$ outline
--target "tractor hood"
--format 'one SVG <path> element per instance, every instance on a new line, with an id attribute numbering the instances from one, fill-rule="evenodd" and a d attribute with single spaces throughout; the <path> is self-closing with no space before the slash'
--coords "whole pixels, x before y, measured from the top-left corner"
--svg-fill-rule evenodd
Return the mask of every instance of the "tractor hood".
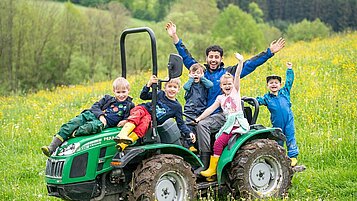
<path id="1" fill-rule="evenodd" d="M 118 134 L 121 128 L 109 128 L 98 134 L 87 136 L 72 138 L 62 144 L 47 161 L 46 166 L 46 182 L 49 184 L 67 184 L 86 181 L 95 180 L 96 176 L 112 169 L 110 163 L 117 150 L 115 147 L 116 142 L 112 139 Z"/>

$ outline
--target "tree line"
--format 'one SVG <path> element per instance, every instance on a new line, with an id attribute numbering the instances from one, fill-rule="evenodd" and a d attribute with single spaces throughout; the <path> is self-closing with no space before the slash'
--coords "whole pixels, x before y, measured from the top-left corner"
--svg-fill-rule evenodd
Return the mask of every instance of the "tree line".
<path id="1" fill-rule="evenodd" d="M 216 0 L 218 9 L 222 11 L 230 4 L 239 6 L 243 11 L 248 12 L 250 11 L 250 4 L 253 2 L 257 4 L 264 14 L 263 18 L 265 22 L 269 22 L 281 30 L 285 30 L 290 23 L 296 23 L 304 20 L 313 21 L 318 19 L 332 27 L 333 30 L 337 32 L 343 31 L 347 29 L 351 29 L 355 30 L 357 26 L 357 4 L 356 0 L 274 0 Z M 139 19 L 153 21 L 157 22 L 163 20 L 173 4 L 177 2 L 184 2 L 180 0 L 102 0 L 70 0 L 74 3 L 85 6 L 95 6 L 112 1 L 116 1 L 124 4 L 126 8 L 132 12 L 132 16 Z M 64 2 L 69 0 L 56 0 Z"/>
<path id="2" fill-rule="evenodd" d="M 286 28 L 288 23 L 296 23 L 305 19 L 309 21 L 313 21 L 319 19 L 326 24 L 330 25 L 334 31 L 340 32 L 349 29 L 357 30 L 357 0 L 284 0 L 254 0 L 262 10 L 264 14 L 264 21 L 273 23 L 273 24 L 281 29 Z M 220 9 L 227 7 L 230 4 L 238 5 L 241 9 L 247 12 L 249 11 L 249 5 L 253 0 L 217 0 L 217 4 Z"/>
<path id="3" fill-rule="evenodd" d="M 102 0 L 102 3 L 94 8 L 88 7 L 82 7 L 68 1 L 64 3 L 40 0 L 1 0 L 0 5 L 0 71 L 0 94 L 25 93 L 42 89 L 51 89 L 60 85 L 82 84 L 107 80 L 111 80 L 121 74 L 121 67 L 119 43 L 119 38 L 122 31 L 127 28 L 147 26 L 153 29 L 156 35 L 158 55 L 158 68 L 166 68 L 169 54 L 176 51 L 164 28 L 165 24 L 171 20 L 177 25 L 178 33 L 183 39 L 193 56 L 200 62 L 204 62 L 205 58 L 204 49 L 210 45 L 218 44 L 224 48 L 226 56 L 235 51 L 256 54 L 266 49 L 271 41 L 283 35 L 290 41 L 305 40 L 310 40 L 317 37 L 327 37 L 331 32 L 331 28 L 318 19 L 312 21 L 304 20 L 297 23 L 290 23 L 284 31 L 264 21 L 265 14 L 254 1 L 248 5 L 248 13 L 232 3 L 222 10 L 217 7 L 217 0 L 174 0 L 161 2 L 169 2 L 164 9 L 165 17 L 157 21 L 138 20 L 132 17 L 133 13 L 128 7 L 133 8 L 142 1 L 128 1 L 131 5 L 125 5 L 125 0 L 119 0 L 122 2 Z M 147 35 L 143 34 L 128 37 L 126 44 L 127 65 L 128 71 L 146 71 L 152 68 L 150 41 Z M 155 8 L 155 0 L 150 0 L 153 4 L 146 8 Z M 79 3 L 84 1 L 78 0 L 73 2 Z M 90 2 L 99 2 L 96 0 L 87 1 Z"/>

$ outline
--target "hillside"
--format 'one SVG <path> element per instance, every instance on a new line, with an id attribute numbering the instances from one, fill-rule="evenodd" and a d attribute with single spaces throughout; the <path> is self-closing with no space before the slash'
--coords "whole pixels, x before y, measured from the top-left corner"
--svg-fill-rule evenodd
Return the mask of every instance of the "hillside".
<path id="1" fill-rule="evenodd" d="M 357 33 L 351 33 L 344 35 L 338 35 L 327 39 L 289 44 L 272 59 L 247 77 L 242 80 L 242 95 L 254 97 L 266 93 L 265 76 L 271 74 L 278 74 L 285 78 L 285 62 L 290 61 L 294 64 L 295 78 L 291 96 L 295 121 L 297 142 L 300 150 L 299 162 L 307 166 L 307 170 L 294 176 L 288 200 L 355 200 L 357 196 L 357 174 L 356 165 L 357 151 L 356 147 L 357 141 L 357 110 L 355 96 L 357 92 Z M 0 97 L 0 150 L 1 154 L 0 177 L 0 200 L 57 200 L 47 196 L 47 192 L 44 177 L 46 158 L 40 151 L 40 147 L 48 143 L 61 125 L 82 111 L 107 93 L 111 94 L 111 81 L 107 81 L 84 86 L 80 85 L 68 87 L 61 87 L 51 90 L 42 90 L 37 93 L 21 96 Z M 138 97 L 142 86 L 150 76 L 150 71 L 128 76 L 129 81 L 132 85 L 131 95 L 137 104 L 142 102 Z M 269 126 L 269 115 L 266 108 L 262 108 L 257 122 Z M 225 64 L 233 64 L 236 59 L 226 54 Z M 187 81 L 187 70 L 183 71 L 182 81 Z M 183 103 L 183 89 L 178 99 Z M 166 72 L 160 72 L 159 76 L 164 77 Z M 249 59 L 249 54 L 244 56 Z"/>

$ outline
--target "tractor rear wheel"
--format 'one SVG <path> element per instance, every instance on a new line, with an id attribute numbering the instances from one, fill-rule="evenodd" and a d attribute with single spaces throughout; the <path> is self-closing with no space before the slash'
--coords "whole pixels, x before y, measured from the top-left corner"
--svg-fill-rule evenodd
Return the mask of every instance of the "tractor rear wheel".
<path id="1" fill-rule="evenodd" d="M 141 165 L 135 170 L 131 184 L 133 196 L 130 200 L 148 200 L 167 201 L 165 200 L 176 201 L 192 200 L 196 198 L 196 194 L 197 188 L 195 182 L 195 177 L 191 169 L 191 165 L 183 160 L 183 158 L 179 156 L 168 154 L 159 154 L 143 161 Z"/>
<path id="2" fill-rule="evenodd" d="M 290 164 L 290 160 L 286 155 L 284 148 L 278 145 L 275 141 L 267 139 L 258 139 L 247 143 L 246 145 L 242 146 L 235 156 L 231 166 L 230 177 L 233 182 L 232 187 L 237 190 L 239 190 L 240 197 L 248 199 L 272 197 L 281 197 L 286 195 L 291 185 L 291 181 L 293 174 Z"/>

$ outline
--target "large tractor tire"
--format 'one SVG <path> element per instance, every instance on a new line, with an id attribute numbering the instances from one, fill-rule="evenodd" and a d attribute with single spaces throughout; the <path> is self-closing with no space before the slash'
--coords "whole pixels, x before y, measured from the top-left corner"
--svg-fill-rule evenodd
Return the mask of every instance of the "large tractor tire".
<path id="1" fill-rule="evenodd" d="M 179 156 L 168 154 L 163 154 L 157 155 L 143 161 L 135 171 L 131 182 L 132 194 L 130 200 L 136 200 L 134 201 L 142 200 L 149 201 L 153 200 L 162 201 L 183 201 L 196 199 L 197 187 L 195 183 L 195 176 L 191 170 L 191 165 L 183 160 L 183 158 Z"/>
<path id="2" fill-rule="evenodd" d="M 278 145 L 275 141 L 267 139 L 258 139 L 252 141 L 241 147 L 239 151 L 236 154 L 231 166 L 230 177 L 233 182 L 233 188 L 239 191 L 239 196 L 242 198 L 249 199 L 273 197 L 284 197 L 291 185 L 291 181 L 293 174 L 290 164 L 290 160 L 286 155 L 284 148 Z"/>

